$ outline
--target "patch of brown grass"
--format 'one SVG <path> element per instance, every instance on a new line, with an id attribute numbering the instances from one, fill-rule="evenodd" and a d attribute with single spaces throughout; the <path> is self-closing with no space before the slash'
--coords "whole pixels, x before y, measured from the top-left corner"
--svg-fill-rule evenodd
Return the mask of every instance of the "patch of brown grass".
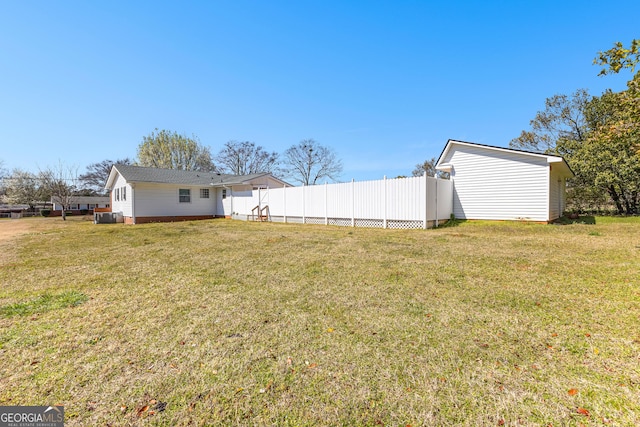
<path id="1" fill-rule="evenodd" d="M 82 304 L 28 315 L 0 318 L 0 405 L 64 403 L 68 425 L 496 425 L 599 424 L 634 425 L 639 423 L 640 388 L 638 319 L 640 315 L 639 223 L 554 226 L 502 223 L 465 223 L 455 227 L 425 231 L 374 230 L 214 220 L 189 223 L 97 226 L 83 221 L 42 222 L 45 230 L 24 235 L 15 244 L 16 259 L 0 258 L 0 307 L 33 301 L 43 294 L 80 293 L 90 298 Z"/>

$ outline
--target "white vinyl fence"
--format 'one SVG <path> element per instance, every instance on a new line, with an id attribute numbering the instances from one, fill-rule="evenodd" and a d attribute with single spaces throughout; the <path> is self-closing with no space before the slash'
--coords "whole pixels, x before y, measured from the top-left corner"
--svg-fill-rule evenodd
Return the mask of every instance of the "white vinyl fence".
<path id="1" fill-rule="evenodd" d="M 450 217 L 453 203 L 453 185 L 451 181 L 423 176 L 419 177 L 388 179 L 374 181 L 354 182 L 310 186 L 256 189 L 249 193 L 232 194 L 232 217 L 237 219 L 255 220 L 259 211 L 268 216 L 268 220 L 282 222 L 363 227 L 396 228 L 429 228 Z"/>

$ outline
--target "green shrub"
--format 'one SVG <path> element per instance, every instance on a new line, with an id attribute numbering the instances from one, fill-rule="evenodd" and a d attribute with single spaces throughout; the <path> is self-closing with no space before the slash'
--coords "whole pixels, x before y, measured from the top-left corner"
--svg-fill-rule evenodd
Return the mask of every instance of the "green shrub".
<path id="1" fill-rule="evenodd" d="M 40 212 L 41 216 L 46 217 L 50 216 L 51 212 L 51 210 L 49 209 L 41 209 Z"/>

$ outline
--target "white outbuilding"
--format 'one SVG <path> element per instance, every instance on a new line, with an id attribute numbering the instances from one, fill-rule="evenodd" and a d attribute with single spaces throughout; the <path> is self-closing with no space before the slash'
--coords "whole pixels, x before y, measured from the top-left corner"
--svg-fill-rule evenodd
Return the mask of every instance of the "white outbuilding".
<path id="1" fill-rule="evenodd" d="M 517 220 L 549 222 L 562 216 L 566 203 L 566 180 L 574 175 L 566 161 L 560 156 L 518 150 L 453 140 L 449 140 L 439 158 L 436 165 L 436 170 L 449 172 L 453 185 L 453 215 L 459 219 Z"/>

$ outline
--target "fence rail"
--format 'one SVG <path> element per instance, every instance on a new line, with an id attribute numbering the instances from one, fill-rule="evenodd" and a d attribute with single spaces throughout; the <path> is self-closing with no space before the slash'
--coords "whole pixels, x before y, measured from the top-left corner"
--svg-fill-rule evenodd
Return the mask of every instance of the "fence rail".
<path id="1" fill-rule="evenodd" d="M 437 225 L 438 221 L 449 219 L 452 212 L 453 196 L 452 181 L 423 176 L 419 177 L 388 179 L 373 181 L 339 183 L 311 186 L 256 189 L 249 193 L 236 196 L 232 194 L 232 218 L 250 220 L 253 208 L 268 206 L 271 221 L 361 227 L 396 228 L 427 228 Z"/>

